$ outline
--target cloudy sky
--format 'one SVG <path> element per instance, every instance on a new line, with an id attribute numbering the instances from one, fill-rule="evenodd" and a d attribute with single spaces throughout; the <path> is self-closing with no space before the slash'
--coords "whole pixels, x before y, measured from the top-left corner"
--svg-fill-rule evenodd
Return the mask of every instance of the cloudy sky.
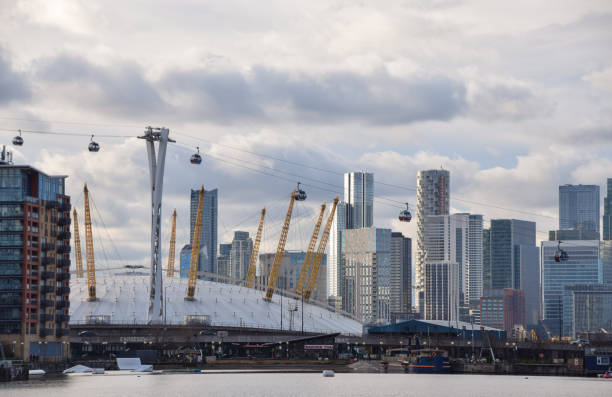
<path id="1" fill-rule="evenodd" d="M 82 184 L 87 181 L 107 230 L 96 232 L 105 244 L 108 258 L 98 253 L 99 260 L 147 263 L 149 223 L 148 173 L 144 143 L 134 138 L 148 125 L 169 127 L 177 143 L 169 149 L 164 194 L 166 226 L 173 207 L 178 208 L 178 247 L 188 240 L 189 189 L 201 185 L 219 189 L 219 242 L 229 241 L 234 228 L 254 231 L 259 209 L 266 205 L 269 214 L 263 250 L 272 250 L 291 190 L 299 179 L 305 184 L 310 199 L 298 208 L 288 248 L 305 250 L 317 207 L 342 191 L 342 172 L 353 170 L 374 171 L 376 182 L 375 224 L 414 235 L 414 224 L 401 224 L 395 219 L 403 201 L 415 202 L 415 179 L 417 170 L 443 167 L 451 171 L 451 204 L 454 210 L 485 214 L 485 218 L 516 218 L 537 221 L 538 239 L 557 225 L 558 185 L 566 183 L 601 184 L 612 174 L 612 7 L 610 1 L 528 1 L 494 2 L 489 0 L 321 1 L 103 1 L 0 1 L 0 131 L 6 144 L 18 130 L 126 136 L 120 138 L 98 137 L 102 150 L 96 154 L 86 152 L 88 137 L 24 133 L 25 146 L 14 150 L 17 163 L 33 164 L 46 172 L 70 175 L 67 188 L 78 208 L 82 207 Z M 188 158 L 197 145 L 205 155 L 202 166 L 189 166 Z M 111 235 L 120 253 L 114 254 L 107 236 Z"/>

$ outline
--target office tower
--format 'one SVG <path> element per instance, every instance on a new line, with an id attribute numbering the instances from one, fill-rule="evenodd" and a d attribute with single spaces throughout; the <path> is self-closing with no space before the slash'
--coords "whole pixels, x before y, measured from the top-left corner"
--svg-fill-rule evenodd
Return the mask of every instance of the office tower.
<path id="1" fill-rule="evenodd" d="M 469 301 L 470 307 L 479 307 L 480 296 L 482 295 L 483 287 L 483 215 L 469 214 L 468 242 L 469 262 L 468 271 L 468 289 L 467 294 Z"/>
<path id="2" fill-rule="evenodd" d="M 373 223 L 374 180 L 373 173 L 359 172 L 344 173 L 344 200 L 347 204 L 346 228 L 355 229 L 367 227 L 371 227 Z"/>
<path id="3" fill-rule="evenodd" d="M 483 291 L 483 295 L 480 299 L 480 325 L 506 330 L 507 335 L 511 335 L 512 329 L 516 326 L 525 326 L 525 296 L 523 291 L 514 289 L 507 288 L 505 289 L 491 289 Z"/>
<path id="4" fill-rule="evenodd" d="M 417 175 L 417 243 L 415 276 L 417 285 L 423 286 L 425 281 L 424 266 L 426 258 L 426 252 L 424 238 L 424 221 L 426 216 L 437 215 L 449 215 L 450 195 L 450 175 L 448 170 L 426 170 L 424 171 L 419 171 Z M 423 291 L 417 291 L 416 297 L 417 299 L 417 307 L 422 310 L 422 299 Z"/>
<path id="5" fill-rule="evenodd" d="M 604 240 L 600 242 L 600 256 L 602 267 L 602 281 L 604 284 L 608 284 L 612 285 L 612 240 Z"/>
<path id="6" fill-rule="evenodd" d="M 248 268 L 253 247 L 253 240 L 249 237 L 249 233 L 244 231 L 235 231 L 233 240 L 231 244 L 230 257 L 230 269 L 229 273 L 232 278 L 239 280 L 245 280 L 248 272 Z"/>
<path id="7" fill-rule="evenodd" d="M 32 166 L 11 165 L 4 150 L 0 158 L 0 238 L 2 248 L 0 252 L 0 340 L 13 342 L 14 350 L 4 352 L 26 362 L 33 354 L 41 361 L 64 361 L 69 357 L 68 341 L 70 261 L 70 241 L 71 209 L 70 198 L 65 191 L 65 176 L 48 175 Z"/>
<path id="8" fill-rule="evenodd" d="M 306 255 L 305 251 L 285 251 L 282 258 L 276 288 L 285 290 L 291 292 L 295 292 L 301 268 Z M 318 272 L 316 285 L 311 296 L 310 300 L 322 303 L 327 303 L 327 282 L 326 277 L 327 273 L 326 269 L 327 265 L 327 255 L 324 255 Z M 259 255 L 259 262 L 257 276 L 257 282 L 263 286 L 267 285 L 270 272 L 274 259 L 275 253 L 264 253 Z"/>
<path id="9" fill-rule="evenodd" d="M 424 247 L 426 254 L 425 263 L 430 263 L 440 264 L 451 263 L 455 265 L 457 272 L 457 286 L 450 286 L 460 295 L 452 298 L 457 301 L 460 306 L 468 306 L 469 302 L 468 294 L 469 288 L 469 245 L 468 241 L 469 235 L 469 214 L 455 214 L 451 215 L 444 215 L 426 216 L 423 223 Z M 435 293 L 428 294 L 425 289 L 425 297 L 439 297 L 439 293 Z M 424 289 L 429 288 L 427 282 Z M 426 306 L 431 304 L 426 303 Z"/>
<path id="10" fill-rule="evenodd" d="M 568 229 L 563 229 L 561 230 L 555 230 L 549 231 L 549 241 L 580 240 L 599 240 L 599 232 L 590 230 Z"/>
<path id="11" fill-rule="evenodd" d="M 459 272 L 457 262 L 445 262 L 427 261 L 425 265 L 424 311 L 424 318 L 427 320 L 440 320 L 455 321 L 459 320 Z"/>
<path id="12" fill-rule="evenodd" d="M 205 255 L 200 254 L 198 270 L 211 273 L 217 273 L 217 227 L 218 205 L 218 189 L 205 190 L 202 217 L 202 225 L 200 253 L 205 252 Z M 192 243 L 195 230 L 195 224 L 199 195 L 199 190 L 191 189 L 190 217 L 190 244 Z"/>
<path id="13" fill-rule="evenodd" d="M 587 283 L 577 283 L 564 286 L 563 295 L 563 335 L 573 338 L 577 338 L 579 333 L 599 333 L 603 329 L 608 330 L 612 329 L 612 285 L 608 285 Z"/>
<path id="14" fill-rule="evenodd" d="M 395 318 L 409 318 L 411 311 L 411 298 L 412 294 L 411 281 L 412 260 L 411 259 L 411 239 L 403 236 L 403 233 L 394 232 L 391 234 L 390 257 L 390 304 L 391 316 Z"/>
<path id="15" fill-rule="evenodd" d="M 230 252 L 232 248 L 232 244 L 230 243 L 219 244 L 219 254 L 217 260 L 218 275 L 226 277 L 231 277 L 230 258 Z M 218 280 L 223 282 L 223 279 Z"/>
<path id="16" fill-rule="evenodd" d="M 607 181 L 606 197 L 604 199 L 603 229 L 603 240 L 612 240 L 612 178 L 608 178 Z"/>
<path id="17" fill-rule="evenodd" d="M 518 247 L 522 245 L 533 247 L 536 243 L 535 239 L 536 229 L 534 222 L 511 219 L 491 219 L 490 237 L 491 289 L 502 289 L 506 288 L 521 289 L 520 282 L 520 258 Z"/>
<path id="18" fill-rule="evenodd" d="M 600 188 L 596 185 L 568 185 L 559 186 L 559 229 L 571 229 L 595 231 L 599 233 L 600 211 L 600 204 L 599 200 Z"/>
<path id="19" fill-rule="evenodd" d="M 566 285 L 580 283 L 599 283 L 603 280 L 600 264 L 599 241 L 590 241 L 583 240 L 563 242 L 562 248 L 568 255 L 568 260 L 556 262 L 554 257 L 558 248 L 557 242 L 541 241 L 541 276 L 542 318 L 551 336 L 560 336 L 560 331 L 564 329 L 562 316 L 564 288 Z"/>
<path id="20" fill-rule="evenodd" d="M 341 302 L 343 283 L 342 252 L 342 231 L 346 229 L 347 207 L 347 202 L 338 202 L 331 229 L 330 230 L 327 267 L 328 292 L 330 305 L 334 306 L 337 310 L 341 310 Z M 329 208 L 327 217 L 331 212 L 331 208 Z"/>
<path id="21" fill-rule="evenodd" d="M 490 229 L 483 229 L 483 291 L 487 289 L 491 289 L 491 248 Z"/>
<path id="22" fill-rule="evenodd" d="M 540 316 L 540 250 L 538 246 L 519 245 L 516 248 L 520 264 L 520 287 L 524 294 L 525 302 L 525 326 L 533 328 L 538 324 Z"/>
<path id="23" fill-rule="evenodd" d="M 353 314 L 365 323 L 386 323 L 390 321 L 390 264 L 391 230 L 370 227 L 358 229 L 347 229 L 343 231 L 342 244 L 344 279 L 344 293 L 342 297 L 342 304 L 343 310 Z"/>

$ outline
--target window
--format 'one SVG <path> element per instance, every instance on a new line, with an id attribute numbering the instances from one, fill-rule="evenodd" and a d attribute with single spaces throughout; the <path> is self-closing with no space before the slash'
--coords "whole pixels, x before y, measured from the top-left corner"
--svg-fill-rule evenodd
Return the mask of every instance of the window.
<path id="1" fill-rule="evenodd" d="M 597 359 L 597 365 L 600 366 L 606 366 L 610 365 L 610 357 L 608 356 L 598 356 Z"/>

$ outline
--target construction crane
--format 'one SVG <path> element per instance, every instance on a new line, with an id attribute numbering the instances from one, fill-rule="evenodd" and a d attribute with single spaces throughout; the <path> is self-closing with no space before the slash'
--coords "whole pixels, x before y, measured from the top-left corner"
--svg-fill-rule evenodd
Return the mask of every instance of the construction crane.
<path id="1" fill-rule="evenodd" d="M 269 278 L 264 299 L 269 302 L 272 298 L 274 293 L 278 277 L 283 256 L 284 256 L 284 248 L 286 244 L 287 237 L 290 224 L 294 203 L 296 199 L 299 201 L 305 199 L 305 193 L 299 189 L 299 183 L 298 188 L 292 192 L 289 205 L 280 236 L 272 267 L 270 271 Z"/>
<path id="2" fill-rule="evenodd" d="M 308 301 L 316 285 L 319 270 L 326 247 L 329 237 L 330 232 L 338 201 L 338 197 L 336 197 L 333 202 L 332 208 L 321 238 L 311 271 L 310 270 L 309 278 L 303 293 L 303 301 L 309 302 Z"/>
<path id="3" fill-rule="evenodd" d="M 191 246 L 192 249 L 191 254 L 187 293 L 185 300 L 191 301 L 195 299 L 195 292 L 198 269 L 202 226 L 202 219 L 204 195 L 204 186 L 202 185 L 199 195 L 193 239 Z"/>
<path id="4" fill-rule="evenodd" d="M 83 267 L 81 246 L 79 230 L 78 225 L 78 218 L 76 208 L 73 208 L 73 214 L 74 224 L 73 222 L 74 230 L 74 236 L 75 254 L 76 270 L 76 274 L 77 278 L 83 278 Z"/>
<path id="5" fill-rule="evenodd" d="M 257 258 L 259 250 L 263 229 L 264 218 L 266 212 L 265 208 L 262 208 L 259 224 L 257 231 L 256 238 L 252 249 L 246 281 L 245 286 L 248 288 L 252 288 L 255 278 Z"/>
<path id="6" fill-rule="evenodd" d="M 170 240 L 167 269 L 167 277 L 173 277 L 174 273 L 175 256 L 176 234 L 176 209 L 174 209 L 172 217 L 172 224 Z"/>
<path id="7" fill-rule="evenodd" d="M 86 183 L 84 189 L 84 205 L 85 227 L 86 253 L 86 266 L 88 290 L 88 300 L 92 301 L 96 300 L 96 289 L 95 266 L 94 252 L 92 230 L 91 217 L 89 203 L 89 193 Z"/>
<path id="8" fill-rule="evenodd" d="M 302 294 L 304 285 L 307 280 L 310 271 L 314 256 L 314 252 L 316 247 L 317 242 L 321 224 L 323 219 L 326 206 L 325 204 L 322 204 L 319 216 L 315 225 L 311 239 L 309 243 L 308 249 L 303 262 L 300 272 L 298 280 L 295 291 L 296 294 L 300 295 Z"/>

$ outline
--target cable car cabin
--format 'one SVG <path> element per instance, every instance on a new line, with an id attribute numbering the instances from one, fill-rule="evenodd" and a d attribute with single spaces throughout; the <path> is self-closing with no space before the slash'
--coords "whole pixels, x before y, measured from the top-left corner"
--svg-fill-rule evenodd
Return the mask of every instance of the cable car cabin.
<path id="1" fill-rule="evenodd" d="M 12 144 L 16 146 L 22 146 L 24 142 L 23 138 L 20 136 L 15 136 L 12 141 Z"/>
<path id="2" fill-rule="evenodd" d="M 201 155 L 200 155 L 196 153 L 191 156 L 190 161 L 191 164 L 195 164 L 197 165 L 201 164 L 202 160 Z"/>
<path id="3" fill-rule="evenodd" d="M 300 184 L 299 182 L 296 189 L 294 192 L 294 199 L 297 201 L 302 201 L 306 200 L 307 196 L 305 191 L 300 188 Z"/>
<path id="4" fill-rule="evenodd" d="M 91 141 L 88 146 L 88 150 L 91 152 L 98 152 L 100 148 L 100 147 L 98 143 L 94 141 Z"/>
<path id="5" fill-rule="evenodd" d="M 554 258 L 555 262 L 564 262 L 568 260 L 569 258 L 567 252 L 561 249 L 555 252 Z"/>
<path id="6" fill-rule="evenodd" d="M 408 210 L 404 210 L 400 212 L 399 216 L 399 220 L 402 222 L 410 222 L 412 218 L 411 212 Z"/>

